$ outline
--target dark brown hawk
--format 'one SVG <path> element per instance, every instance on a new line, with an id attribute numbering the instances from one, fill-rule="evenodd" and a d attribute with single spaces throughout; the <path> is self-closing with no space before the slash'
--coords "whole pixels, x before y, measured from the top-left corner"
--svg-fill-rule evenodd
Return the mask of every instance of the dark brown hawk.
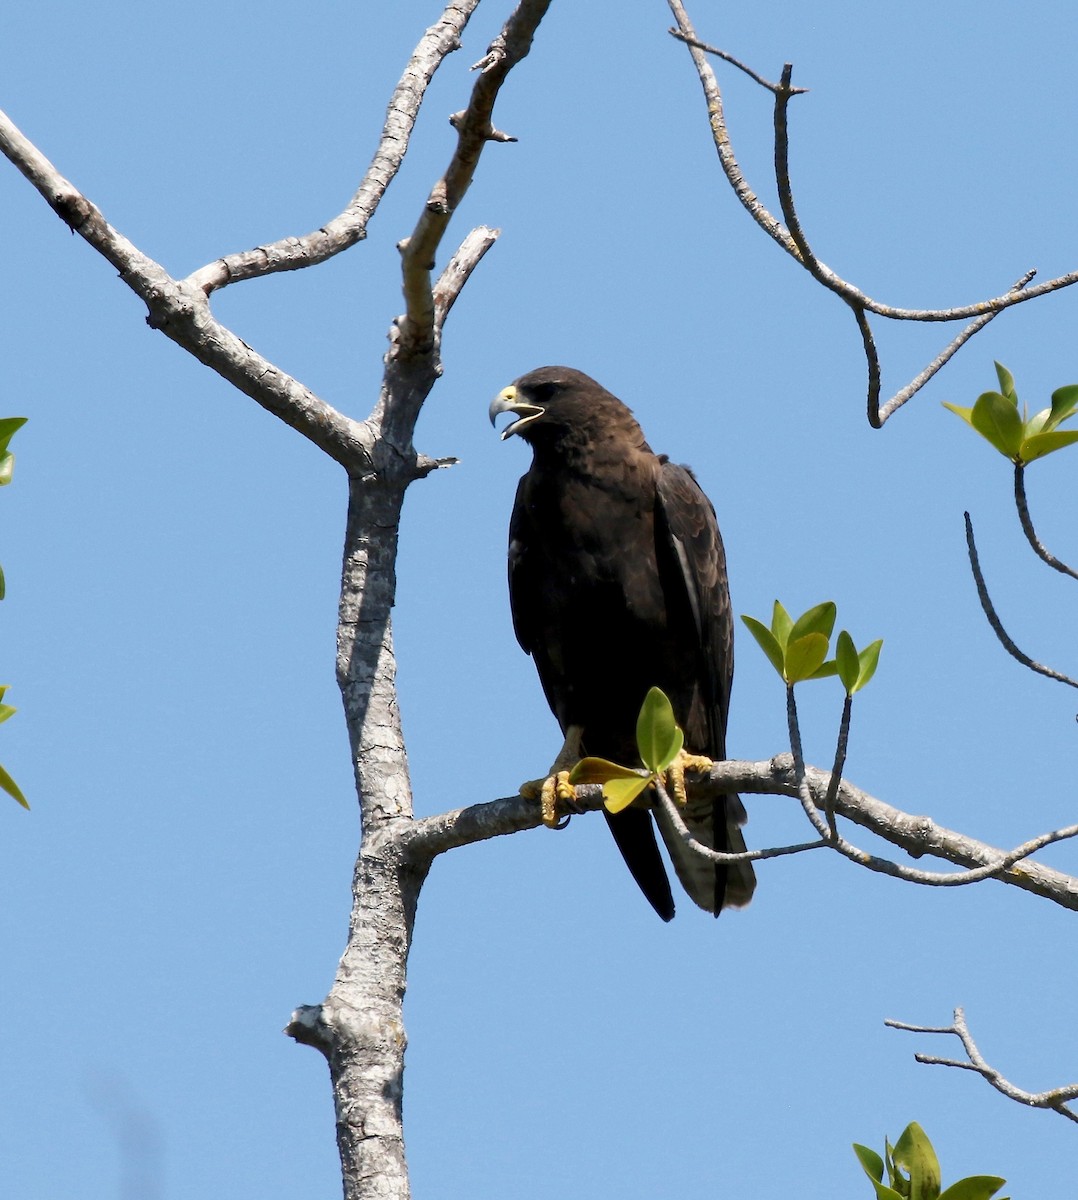
<path id="1" fill-rule="evenodd" d="M 549 704 L 574 751 L 631 765 L 639 762 L 635 739 L 636 719 L 649 687 L 660 687 L 670 699 L 689 752 L 723 760 L 733 662 L 733 626 L 724 553 L 714 511 L 690 470 L 652 452 L 629 408 L 590 377 L 567 367 L 551 366 L 528 373 L 503 390 L 490 405 L 491 421 L 506 411 L 516 416 L 500 436 L 518 435 L 531 445 L 534 460 L 518 486 L 510 527 L 509 588 L 515 633 L 523 649 L 533 657 Z M 658 808 L 654 813 L 680 882 L 696 904 L 717 916 L 724 906 L 744 906 L 756 884 L 750 863 L 719 868 L 686 847 Z M 618 848 L 646 897 L 664 921 L 674 917 L 674 901 L 648 809 L 632 807 L 607 818 Z M 690 800 L 683 814 L 696 839 L 717 850 L 743 852 L 744 809 L 738 796 Z"/>

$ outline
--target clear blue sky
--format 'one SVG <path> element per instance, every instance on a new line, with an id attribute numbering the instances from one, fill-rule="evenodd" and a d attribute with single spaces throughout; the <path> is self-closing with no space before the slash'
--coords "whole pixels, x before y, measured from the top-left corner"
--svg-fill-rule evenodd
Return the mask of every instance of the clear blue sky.
<path id="1" fill-rule="evenodd" d="M 0 804 L 4 1029 L 0 1037 L 0 1175 L 19 1200 L 255 1200 L 338 1194 L 328 1077 L 321 1057 L 280 1035 L 293 1007 L 323 998 L 344 941 L 358 822 L 332 657 L 345 486 L 338 467 L 144 325 L 140 303 L 9 166 L 0 163 L 6 301 L 0 336 L 5 414 L 25 415 L 14 485 L 2 492 L 3 678 L 20 710 L 0 744 L 34 811 Z M 1034 407 L 1078 375 L 1075 293 L 1003 315 L 881 433 L 867 428 L 858 337 L 850 316 L 749 223 L 718 172 L 695 75 L 660 0 L 616 6 L 557 3 L 498 105 L 497 122 L 521 141 L 490 148 L 451 236 L 484 222 L 505 230 L 451 316 L 443 376 L 420 422 L 420 449 L 462 461 L 413 488 L 404 517 L 396 625 L 403 715 L 421 814 L 506 794 L 547 766 L 560 741 L 529 662 L 514 645 L 504 584 L 506 523 L 526 447 L 499 443 L 486 422 L 489 397 L 524 370 L 558 361 L 589 371 L 634 408 L 655 448 L 694 465 L 721 518 L 737 611 L 765 615 L 778 595 L 794 610 L 831 597 L 856 640 L 886 639 L 878 677 L 856 708 L 848 776 L 882 799 L 1001 845 L 1073 821 L 1077 695 L 1025 672 L 999 649 L 980 614 L 964 557 L 962 509 L 973 510 L 989 582 L 1012 635 L 1032 654 L 1074 674 L 1074 590 L 1032 558 L 1009 502 L 1010 470 L 939 404 L 971 404 L 1003 360 Z M 849 1142 L 881 1143 L 918 1119 L 939 1148 L 946 1180 L 974 1171 L 1005 1175 L 1015 1200 L 1059 1193 L 1076 1135 L 1058 1116 L 1022 1111 L 970 1075 L 914 1065 L 913 1052 L 955 1048 L 883 1028 L 884 1017 L 943 1024 L 961 1003 L 992 1062 L 1032 1089 L 1074 1080 L 1075 917 L 1002 885 L 929 893 L 821 856 L 763 864 L 754 905 L 714 923 L 688 905 L 664 927 L 636 893 L 598 819 L 578 819 L 560 836 L 542 830 L 459 852 L 435 865 L 421 899 L 407 1005 L 406 1127 L 416 1197 L 869 1196 Z M 795 102 L 793 166 L 803 221 L 821 258 L 881 298 L 910 306 L 961 303 L 999 292 L 1032 265 L 1045 276 L 1076 268 L 1072 4 L 714 4 L 699 0 L 692 11 L 700 32 L 774 78 L 788 59 L 810 94 Z M 14 6 L 6 16 L 0 104 L 125 235 L 179 276 L 223 253 L 314 228 L 344 207 L 369 159 L 392 85 L 439 2 L 150 5 L 112 1 L 94 12 L 69 3 Z M 395 242 L 407 234 L 453 143 L 446 116 L 463 106 L 475 63 L 509 5 L 489 6 L 431 88 L 409 160 L 361 245 L 323 268 L 230 288 L 215 309 L 247 341 L 348 413 L 365 416 L 375 398 L 388 325 L 400 306 Z M 782 690 L 759 652 L 739 638 L 730 752 L 758 759 L 785 750 Z M 749 180 L 771 204 L 769 97 L 724 69 L 730 128 Z M 1076 561 L 1072 452 L 1033 467 L 1029 497 L 1044 540 Z M 902 385 L 949 337 L 938 326 L 881 331 L 888 389 Z M 837 685 L 819 684 L 802 698 L 808 759 L 829 764 L 840 704 Z M 801 837 L 801 819 L 787 800 L 752 798 L 748 833 L 753 846 Z M 1078 872 L 1077 849 L 1059 847 L 1044 859 Z"/>

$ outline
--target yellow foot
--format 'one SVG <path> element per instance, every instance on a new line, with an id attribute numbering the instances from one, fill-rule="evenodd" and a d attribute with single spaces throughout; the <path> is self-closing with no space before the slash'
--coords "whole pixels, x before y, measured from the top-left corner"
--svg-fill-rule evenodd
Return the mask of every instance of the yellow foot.
<path id="1" fill-rule="evenodd" d="M 668 792 L 678 805 L 684 806 L 687 802 L 685 775 L 686 771 L 707 771 L 712 767 L 713 761 L 705 756 L 691 754 L 683 750 L 667 770 L 666 777 L 666 784 Z"/>
<path id="2" fill-rule="evenodd" d="M 548 827 L 556 829 L 563 828 L 565 823 L 563 818 L 575 811 L 575 789 L 569 782 L 569 772 L 562 770 L 543 779 L 528 781 L 520 786 L 520 794 L 526 798 L 540 803 L 542 823 Z M 565 811 L 567 807 L 570 811 L 567 815 Z"/>

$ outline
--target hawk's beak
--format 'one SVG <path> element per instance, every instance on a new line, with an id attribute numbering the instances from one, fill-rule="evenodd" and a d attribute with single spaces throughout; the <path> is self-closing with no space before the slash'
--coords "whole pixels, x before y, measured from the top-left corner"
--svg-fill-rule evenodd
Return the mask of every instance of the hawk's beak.
<path id="1" fill-rule="evenodd" d="M 500 414 L 507 412 L 515 414 L 518 418 L 503 429 L 500 435 L 502 440 L 518 432 L 527 423 L 543 415 L 545 410 L 540 406 L 526 402 L 517 398 L 517 389 L 513 384 L 502 390 L 492 401 L 489 408 L 489 415 L 492 426 Z"/>

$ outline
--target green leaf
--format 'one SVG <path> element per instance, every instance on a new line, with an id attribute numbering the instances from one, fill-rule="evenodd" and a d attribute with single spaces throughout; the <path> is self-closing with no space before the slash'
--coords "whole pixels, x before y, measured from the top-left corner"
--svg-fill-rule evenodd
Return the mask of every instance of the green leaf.
<path id="1" fill-rule="evenodd" d="M 0 724 L 7 720 L 16 713 L 17 709 L 12 706 L 0 703 Z"/>
<path id="2" fill-rule="evenodd" d="M 869 1178 L 878 1182 L 883 1180 L 883 1161 L 877 1153 L 868 1147 L 855 1143 L 852 1147 L 859 1161 Z"/>
<path id="3" fill-rule="evenodd" d="M 837 675 L 837 665 L 836 661 L 832 659 L 824 662 L 809 678 L 811 680 L 827 678 Z"/>
<path id="4" fill-rule="evenodd" d="M 855 644 L 847 631 L 843 630 L 839 633 L 836 645 L 836 662 L 839 677 L 848 695 L 852 695 L 855 689 L 860 671 L 859 659 Z"/>
<path id="5" fill-rule="evenodd" d="M 0 601 L 6 596 L 6 586 L 5 579 L 2 567 L 0 567 Z"/>
<path id="6" fill-rule="evenodd" d="M 1023 424 L 1023 438 L 1026 439 L 1036 434 L 1051 428 L 1051 408 L 1040 410 L 1034 417 L 1026 419 Z"/>
<path id="7" fill-rule="evenodd" d="M 757 619 L 743 614 L 742 621 L 750 631 L 779 675 L 783 677 L 784 669 L 784 660 L 783 647 L 778 641 L 773 633 Z"/>
<path id="8" fill-rule="evenodd" d="M 997 361 L 995 367 L 1001 391 L 1005 398 L 1014 402 L 1017 408 L 1017 395 L 1015 389 L 1014 379 L 1009 370 Z"/>
<path id="9" fill-rule="evenodd" d="M 0 486 L 4 486 L 10 483 L 12 479 L 15 459 L 13 454 L 9 452 L 0 453 Z"/>
<path id="10" fill-rule="evenodd" d="M 903 1200 L 901 1194 L 883 1183 L 883 1161 L 878 1154 L 865 1146 L 854 1144 L 853 1149 L 858 1159 L 873 1185 L 878 1200 Z"/>
<path id="11" fill-rule="evenodd" d="M 628 807 L 650 784 L 650 776 L 641 776 L 637 775 L 633 778 L 619 778 L 608 780 L 603 786 L 604 806 L 610 813 L 617 813 Z"/>
<path id="12" fill-rule="evenodd" d="M 968 424 L 972 426 L 972 408 L 961 407 L 947 402 L 943 402 L 943 406 L 953 412 L 961 418 Z"/>
<path id="13" fill-rule="evenodd" d="M 683 731 L 678 727 L 670 700 L 660 689 L 653 687 L 648 691 L 638 717 L 636 732 L 637 744 L 642 761 L 652 772 L 661 773 L 667 769 L 681 751 L 684 741 Z"/>
<path id="14" fill-rule="evenodd" d="M 859 671 L 856 684 L 852 690 L 854 692 L 861 690 L 873 677 L 877 669 L 880 652 L 883 644 L 883 639 L 877 639 L 859 652 Z"/>
<path id="15" fill-rule="evenodd" d="M 814 632 L 790 641 L 786 648 L 784 677 L 787 683 L 792 684 L 809 679 L 822 665 L 826 657 L 829 643 L 829 639 L 821 633 Z"/>
<path id="16" fill-rule="evenodd" d="M 612 779 L 641 778 L 640 771 L 598 757 L 587 757 L 577 762 L 570 773 L 569 782 L 574 785 L 604 783 Z"/>
<path id="17" fill-rule="evenodd" d="M 1054 428 L 1058 424 L 1072 416 L 1078 408 L 1078 384 L 1061 387 L 1053 392 L 1051 398 L 1051 420 L 1050 427 Z"/>
<path id="18" fill-rule="evenodd" d="M 27 422 L 27 418 L 21 417 L 16 417 L 12 418 L 0 418 L 0 452 L 6 451 L 13 434 Z"/>
<path id="19" fill-rule="evenodd" d="M 0 765 L 0 788 L 7 793 L 26 809 L 30 807 L 24 796 L 18 786 L 4 768 Z"/>
<path id="20" fill-rule="evenodd" d="M 777 598 L 774 603 L 771 627 L 771 631 L 779 645 L 785 650 L 793 623 L 791 616 Z"/>
<path id="21" fill-rule="evenodd" d="M 923 1130 L 916 1122 L 911 1122 L 902 1133 L 894 1149 L 893 1157 L 896 1168 L 903 1168 L 908 1172 L 910 1180 L 910 1200 L 939 1200 L 941 1177 L 938 1159 L 930 1142 Z"/>
<path id="22" fill-rule="evenodd" d="M 1074 444 L 1078 439 L 1078 430 L 1071 431 L 1052 430 L 1034 434 L 1025 438 L 1020 445 L 1019 456 L 1024 463 L 1029 463 L 1067 445 Z"/>
<path id="23" fill-rule="evenodd" d="M 940 1196 L 938 1200 L 988 1200 L 1000 1190 L 1007 1181 L 1003 1178 L 991 1176 L 969 1176 L 949 1186 Z"/>
<path id="24" fill-rule="evenodd" d="M 1013 460 L 1017 456 L 1022 439 L 1023 424 L 1015 403 L 996 392 L 986 392 L 979 397 L 972 410 L 971 425 L 1006 457 Z"/>
<path id="25" fill-rule="evenodd" d="M 803 613 L 793 625 L 788 638 L 789 643 L 807 634 L 818 633 L 829 639 L 833 630 L 837 612 L 836 605 L 829 601 L 817 605 Z"/>

